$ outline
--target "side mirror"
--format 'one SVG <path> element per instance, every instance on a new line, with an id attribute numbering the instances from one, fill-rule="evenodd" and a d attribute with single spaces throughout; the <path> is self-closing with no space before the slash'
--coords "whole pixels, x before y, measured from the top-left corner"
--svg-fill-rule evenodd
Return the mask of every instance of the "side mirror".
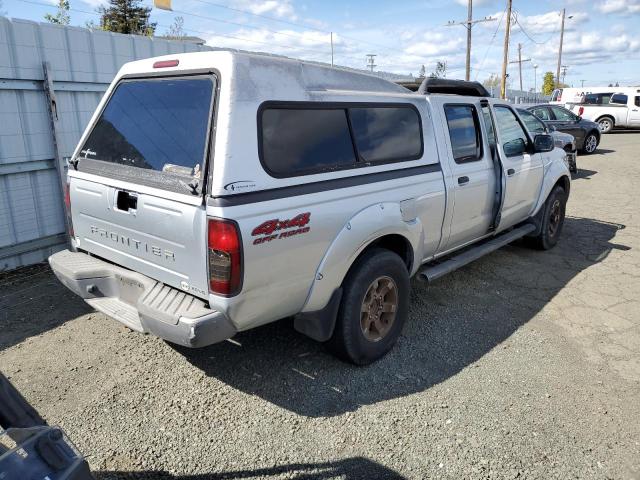
<path id="1" fill-rule="evenodd" d="M 534 152 L 548 152 L 553 150 L 555 146 L 553 137 L 551 135 L 543 134 L 539 134 L 534 137 Z"/>
<path id="2" fill-rule="evenodd" d="M 508 157 L 516 156 L 521 155 L 526 152 L 526 144 L 524 140 L 520 138 L 515 139 L 510 141 L 503 144 L 503 148 L 504 154 Z M 553 138 L 547 135 L 549 138 Z"/>

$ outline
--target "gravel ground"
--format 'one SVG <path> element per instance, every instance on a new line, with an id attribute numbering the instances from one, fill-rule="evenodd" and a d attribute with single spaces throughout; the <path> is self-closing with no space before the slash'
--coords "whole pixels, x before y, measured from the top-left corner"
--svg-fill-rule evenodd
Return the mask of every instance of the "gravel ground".
<path id="1" fill-rule="evenodd" d="M 287 321 L 237 335 L 234 341 L 192 351 L 173 347 L 156 338 L 135 333 L 95 312 L 60 285 L 44 265 L 0 276 L 0 368 L 51 423 L 61 425 L 86 455 L 99 480 L 115 479 L 300 478 L 326 479 L 421 478 L 640 478 L 640 140 L 640 131 L 606 134 L 597 155 L 579 157 L 562 241 L 554 251 L 536 252 L 515 243 L 429 286 L 413 281 L 411 315 L 399 345 L 384 360 L 363 369 L 334 360 L 320 346 L 296 333 Z"/>

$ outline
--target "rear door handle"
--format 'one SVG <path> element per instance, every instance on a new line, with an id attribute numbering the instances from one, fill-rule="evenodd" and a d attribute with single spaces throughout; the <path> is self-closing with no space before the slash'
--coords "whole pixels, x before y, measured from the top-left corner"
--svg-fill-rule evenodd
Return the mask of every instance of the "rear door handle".
<path id="1" fill-rule="evenodd" d="M 469 177 L 467 176 L 460 176 L 462 177 L 458 177 L 458 184 L 461 185 L 465 185 L 469 183 Z"/>
<path id="2" fill-rule="evenodd" d="M 514 175 L 515 174 L 515 170 L 513 168 L 509 168 L 507 171 L 507 175 L 510 176 Z"/>

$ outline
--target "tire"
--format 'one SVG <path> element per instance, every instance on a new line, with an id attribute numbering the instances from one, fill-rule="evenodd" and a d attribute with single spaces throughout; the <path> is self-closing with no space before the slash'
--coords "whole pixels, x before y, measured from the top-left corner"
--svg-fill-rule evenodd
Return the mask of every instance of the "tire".
<path id="1" fill-rule="evenodd" d="M 367 365 L 384 356 L 394 345 L 400 335 L 408 313 L 410 288 L 407 267 L 398 255 L 386 249 L 374 248 L 358 258 L 348 273 L 343 283 L 343 292 L 333 336 L 326 345 L 330 351 L 340 358 L 357 365 Z"/>
<path id="2" fill-rule="evenodd" d="M 562 229 L 564 223 L 567 197 L 563 188 L 557 185 L 552 191 L 545 202 L 540 232 L 537 236 L 528 238 L 529 244 L 535 248 L 542 250 L 547 250 L 553 248 L 558 242 Z"/>
<path id="3" fill-rule="evenodd" d="M 585 138 L 583 146 L 582 152 L 586 154 L 591 154 L 595 152 L 599 143 L 597 135 L 591 131 Z"/>
<path id="4" fill-rule="evenodd" d="M 608 133 L 613 129 L 614 125 L 614 120 L 610 117 L 603 117 L 597 120 L 598 127 L 601 133 L 603 134 Z"/>

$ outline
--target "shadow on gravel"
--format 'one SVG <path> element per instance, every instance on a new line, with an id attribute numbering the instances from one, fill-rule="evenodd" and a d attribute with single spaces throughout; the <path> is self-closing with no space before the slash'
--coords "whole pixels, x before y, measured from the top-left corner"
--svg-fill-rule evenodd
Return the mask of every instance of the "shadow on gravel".
<path id="1" fill-rule="evenodd" d="M 322 346 L 295 332 L 289 322 L 283 321 L 239 334 L 231 341 L 196 350 L 175 347 L 190 362 L 208 375 L 242 391 L 304 416 L 317 417 L 335 416 L 367 405 L 423 391 L 474 365 L 476 361 L 500 344 L 534 316 L 580 272 L 605 259 L 613 249 L 626 250 L 630 248 L 610 242 L 624 226 L 583 218 L 567 217 L 560 242 L 555 249 L 545 252 L 532 250 L 519 243 L 504 248 L 428 286 L 416 280 L 412 281 L 412 294 L 410 316 L 398 344 L 387 356 L 370 366 L 358 368 L 341 362 L 325 352 Z"/>
<path id="2" fill-rule="evenodd" d="M 592 176 L 596 175 L 598 173 L 597 171 L 580 168 L 579 168 L 577 172 L 571 174 L 571 176 L 572 180 L 576 180 L 583 179 L 590 180 Z"/>
<path id="3" fill-rule="evenodd" d="M 84 301 L 70 291 L 59 282 L 46 263 L 22 268 L 8 272 L 0 273 L 0 351 L 25 340 L 29 337 L 41 334 L 79 316 L 93 311 Z"/>
<path id="4" fill-rule="evenodd" d="M 269 468 L 261 468 L 253 470 L 243 470 L 208 474 L 182 475 L 175 476 L 166 472 L 160 471 L 125 472 L 110 471 L 94 473 L 96 480 L 226 480 L 252 478 L 266 478 L 279 477 L 284 474 L 288 474 L 288 478 L 294 479 L 317 480 L 340 478 L 346 480 L 396 479 L 400 480 L 405 478 L 395 471 L 368 459 L 360 457 L 356 457 L 334 462 L 291 464 Z"/>

